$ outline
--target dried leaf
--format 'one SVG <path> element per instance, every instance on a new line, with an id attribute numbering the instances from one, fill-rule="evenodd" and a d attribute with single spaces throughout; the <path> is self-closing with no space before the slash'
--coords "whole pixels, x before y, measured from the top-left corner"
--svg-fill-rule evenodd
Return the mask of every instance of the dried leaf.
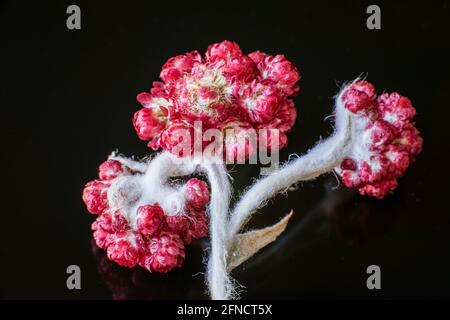
<path id="1" fill-rule="evenodd" d="M 228 263 L 228 271 L 232 270 L 251 257 L 264 247 L 275 240 L 285 229 L 290 218 L 292 217 L 293 211 L 292 211 L 277 223 L 271 226 L 261 229 L 252 230 L 245 233 L 238 234 L 233 243 Z"/>

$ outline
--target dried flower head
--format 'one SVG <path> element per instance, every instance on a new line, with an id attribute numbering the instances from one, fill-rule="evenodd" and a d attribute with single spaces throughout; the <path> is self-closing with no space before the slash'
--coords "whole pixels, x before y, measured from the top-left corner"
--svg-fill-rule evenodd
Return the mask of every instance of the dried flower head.
<path id="1" fill-rule="evenodd" d="M 410 164 L 421 151 L 423 141 L 412 121 L 415 114 L 415 109 L 409 99 L 395 92 L 390 94 L 386 93 L 377 96 L 373 85 L 366 81 L 358 81 L 349 86 L 342 96 L 346 108 L 353 113 L 358 133 L 353 135 L 354 142 L 348 156 L 335 171 L 341 176 L 345 186 L 359 188 L 360 193 L 378 198 L 382 198 L 398 186 L 397 179 L 403 175 Z"/>
<path id="2" fill-rule="evenodd" d="M 243 128 L 251 128 L 257 130 L 262 128 L 279 130 L 281 139 L 279 149 L 287 145 L 286 133 L 291 129 L 297 115 L 294 104 L 290 98 L 299 92 L 299 87 L 296 83 L 301 76 L 295 66 L 282 55 L 273 56 L 257 51 L 244 56 L 236 42 L 224 41 L 209 46 L 204 58 L 196 51 L 170 58 L 163 66 L 160 76 L 163 82 L 155 82 L 150 92 L 141 93 L 136 97 L 143 107 L 134 114 L 133 123 L 139 138 L 149 142 L 148 146 L 156 150 L 160 148 L 171 151 L 179 156 L 188 155 L 178 153 L 174 148 L 181 140 L 174 130 L 192 130 L 195 121 L 201 121 L 203 131 L 212 128 L 224 130 L 224 123 L 234 122 L 243 124 Z M 232 146 L 228 147 L 225 140 L 226 158 L 235 158 L 236 148 Z M 185 148 L 192 154 L 194 136 L 191 141 L 184 141 L 184 143 L 192 143 L 192 147 Z M 247 147 L 242 150 L 248 159 L 251 150 Z M 208 143 L 201 142 L 201 148 L 207 147 Z"/>

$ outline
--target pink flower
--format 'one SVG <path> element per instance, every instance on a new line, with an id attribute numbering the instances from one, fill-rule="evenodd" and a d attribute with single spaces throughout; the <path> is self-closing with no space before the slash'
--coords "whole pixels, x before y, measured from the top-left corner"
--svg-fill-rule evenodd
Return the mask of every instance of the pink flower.
<path id="1" fill-rule="evenodd" d="M 137 211 L 137 228 L 142 234 L 146 236 L 150 236 L 158 233 L 161 229 L 163 225 L 165 216 L 164 212 L 160 206 L 156 204 L 152 205 L 140 206 Z"/>
<path id="2" fill-rule="evenodd" d="M 188 227 L 183 234 L 183 238 L 186 243 L 190 243 L 193 240 L 202 238 L 208 235 L 208 219 L 205 210 L 192 210 L 189 215 L 190 218 Z"/>
<path id="3" fill-rule="evenodd" d="M 219 60 L 228 60 L 242 55 L 242 51 L 237 43 L 230 41 L 222 41 L 224 42 L 217 43 L 209 46 L 206 53 L 206 57 L 207 61 L 212 62 Z"/>
<path id="4" fill-rule="evenodd" d="M 263 123 L 272 120 L 274 117 L 275 113 L 283 101 L 280 97 L 276 88 L 270 84 L 264 84 L 259 82 L 253 81 L 250 85 L 241 87 L 241 92 L 239 96 L 240 106 L 245 109 L 251 121 L 258 123 Z"/>
<path id="5" fill-rule="evenodd" d="M 92 224 L 93 235 L 95 242 L 96 243 L 98 247 L 105 249 L 107 248 L 111 241 L 111 233 L 102 228 L 97 221 L 96 219 Z"/>
<path id="6" fill-rule="evenodd" d="M 194 208 L 199 209 L 204 208 L 209 201 L 210 197 L 208 186 L 206 182 L 196 178 L 192 178 L 187 181 L 186 186 L 187 205 Z"/>
<path id="7" fill-rule="evenodd" d="M 176 102 L 178 114 L 181 118 L 190 121 L 201 121 L 207 125 L 214 126 L 223 121 L 228 117 L 230 110 L 234 108 L 232 101 L 231 88 L 231 84 L 221 71 L 221 69 L 215 68 L 205 65 L 200 65 L 193 69 L 192 73 L 184 78 L 182 82 L 177 83 L 172 92 L 173 97 Z"/>
<path id="8" fill-rule="evenodd" d="M 370 129 L 371 136 L 370 138 L 371 142 L 370 149 L 373 150 L 383 149 L 385 145 L 390 144 L 394 138 L 395 134 L 391 128 L 393 127 L 388 123 L 382 120 L 376 120 L 372 123 L 367 124 L 367 128 Z"/>
<path id="9" fill-rule="evenodd" d="M 167 83 L 173 82 L 177 80 L 185 74 L 190 73 L 192 69 L 196 64 L 201 63 L 201 58 L 200 54 L 196 51 L 192 51 L 184 55 L 180 55 L 170 58 L 163 66 L 160 76 L 163 81 Z"/>
<path id="10" fill-rule="evenodd" d="M 121 163 L 115 160 L 107 160 L 102 163 L 99 167 L 99 178 L 102 180 L 112 180 L 118 177 L 118 176 L 126 171 L 126 168 L 123 167 Z"/>
<path id="11" fill-rule="evenodd" d="M 362 132 L 355 134 L 352 148 L 349 155 L 335 171 L 339 174 L 347 187 L 358 187 L 361 194 L 381 198 L 397 187 L 397 179 L 403 175 L 412 161 L 421 150 L 423 141 L 418 131 L 411 122 L 416 112 L 409 99 L 396 93 L 389 94 L 385 93 L 377 98 L 373 85 L 366 81 L 360 81 L 351 85 L 342 96 L 346 108 L 354 114 L 354 122 L 357 129 Z"/>
<path id="12" fill-rule="evenodd" d="M 393 179 L 389 179 L 383 180 L 373 184 L 367 184 L 363 187 L 359 189 L 360 194 L 362 195 L 366 195 L 374 197 L 380 199 L 384 198 L 385 195 L 391 192 L 398 186 L 398 182 L 394 177 Z"/>
<path id="13" fill-rule="evenodd" d="M 165 116 L 161 108 L 159 113 L 153 109 L 147 108 L 142 108 L 135 113 L 133 119 L 133 124 L 137 134 L 140 139 L 146 141 L 151 139 L 160 134 L 166 125 Z"/>
<path id="14" fill-rule="evenodd" d="M 237 121 L 257 130 L 263 123 L 265 127 L 278 129 L 282 131 L 280 135 L 282 141 L 279 145 L 280 149 L 287 144 L 287 138 L 284 132 L 290 131 L 296 116 L 294 105 L 288 98 L 298 92 L 297 82 L 300 77 L 298 70 L 282 55 L 273 56 L 260 52 L 244 55 L 236 42 L 224 41 L 209 46 L 204 59 L 195 51 L 171 58 L 164 64 L 160 77 L 165 82 L 155 82 L 149 93 L 141 93 L 137 99 L 145 107 L 134 114 L 133 123 L 139 138 L 148 142 L 148 147 L 155 150 L 162 148 L 180 156 L 186 156 L 192 154 L 187 145 L 186 152 L 172 151 L 178 143 L 179 135 L 174 134 L 175 129 L 183 128 L 190 130 L 195 121 L 202 123 L 202 130 L 221 129 L 225 124 Z M 203 150 L 209 143 L 197 141 Z M 249 150 L 247 145 L 245 153 L 248 157 L 254 150 Z M 229 148 L 231 153 L 228 157 L 234 158 L 232 148 Z"/>
<path id="15" fill-rule="evenodd" d="M 206 214 L 204 210 L 199 210 L 192 208 L 188 214 L 184 214 L 169 216 L 166 217 L 167 226 L 171 232 L 178 234 L 181 238 L 186 244 L 190 244 L 193 240 L 198 239 L 205 237 L 208 233 L 208 222 Z"/>
<path id="16" fill-rule="evenodd" d="M 186 231 L 189 226 L 189 218 L 187 214 L 183 213 L 175 215 L 167 215 L 165 218 L 166 223 L 170 231 L 180 235 L 180 236 Z"/>
<path id="17" fill-rule="evenodd" d="M 168 93 L 165 85 L 160 82 L 153 82 L 154 87 L 151 89 L 151 93 L 145 92 L 138 94 L 137 99 L 144 108 L 141 109 L 136 112 L 133 117 L 133 125 L 140 139 L 146 141 L 151 139 L 160 134 L 166 125 L 174 111 L 173 102 Z"/>
<path id="18" fill-rule="evenodd" d="M 117 209 L 114 204 L 108 204 L 107 191 L 109 187 L 122 180 L 113 180 L 125 172 L 129 175 L 138 174 L 130 170 L 116 160 L 107 160 L 99 166 L 99 176 L 107 180 L 96 180 L 88 183 L 83 192 L 83 198 L 90 212 L 99 215 L 92 225 L 93 237 L 97 246 L 107 251 L 107 258 L 123 266 L 132 267 L 138 264 L 150 271 L 167 272 L 173 268 L 182 264 L 184 257 L 184 243 L 189 244 L 194 240 L 206 236 L 208 232 L 208 222 L 205 209 L 210 199 L 208 185 L 203 181 L 196 178 L 189 179 L 184 186 L 179 190 L 185 194 L 185 204 L 178 215 L 168 216 L 157 202 L 141 205 L 136 209 L 128 207 Z"/>
<path id="19" fill-rule="evenodd" d="M 89 212 L 93 214 L 100 214 L 104 212 L 108 208 L 107 195 L 107 191 L 110 185 L 108 182 L 98 180 L 94 180 L 87 183 L 83 191 L 82 198 Z"/>
<path id="20" fill-rule="evenodd" d="M 194 145 L 194 132 L 193 128 L 189 123 L 181 121 L 174 121 L 167 126 L 167 127 L 161 134 L 159 138 L 158 145 L 164 149 L 169 151 L 178 156 L 182 156 L 191 155 L 193 151 Z"/>
<path id="21" fill-rule="evenodd" d="M 405 124 L 397 137 L 395 143 L 398 147 L 403 149 L 407 151 L 410 155 L 417 156 L 421 152 L 422 148 L 423 140 L 420 136 L 420 132 L 415 128 L 413 124 L 409 123 Z"/>
<path id="22" fill-rule="evenodd" d="M 162 108 L 163 116 L 167 116 L 169 112 L 165 110 L 169 110 L 173 107 L 173 102 L 168 91 L 171 88 L 166 86 L 164 83 L 155 81 L 153 84 L 153 88 L 151 88 L 150 93 L 146 92 L 143 92 L 137 95 L 136 99 L 144 108 L 155 109 L 155 112 L 159 112 Z"/>
<path id="23" fill-rule="evenodd" d="M 122 234 L 127 232 L 130 228 L 128 221 L 128 220 L 123 214 L 120 210 L 118 210 L 111 215 L 112 219 L 111 227 L 113 232 L 115 233 Z"/>
<path id="24" fill-rule="evenodd" d="M 416 111 L 411 102 L 407 97 L 402 96 L 397 93 L 390 94 L 385 93 L 381 95 L 377 98 L 379 113 L 384 120 L 388 122 L 395 127 L 401 129 L 408 124 L 415 117 Z"/>
<path id="25" fill-rule="evenodd" d="M 185 256 L 184 244 L 180 237 L 176 234 L 164 232 L 159 235 L 152 237 L 149 244 L 149 250 L 141 263 L 147 270 L 165 273 L 176 267 L 181 266 Z"/>
<path id="26" fill-rule="evenodd" d="M 104 213 L 100 215 L 95 222 L 96 227 L 106 231 L 106 232 L 111 233 L 113 232 L 113 224 L 111 215 L 108 213 Z"/>
<path id="27" fill-rule="evenodd" d="M 268 123 L 260 125 L 259 128 L 277 129 L 281 131 L 282 133 L 290 131 L 294 124 L 296 120 L 297 116 L 297 111 L 294 104 L 292 100 L 283 100 L 278 108 L 275 113 L 274 119 Z"/>
<path id="28" fill-rule="evenodd" d="M 134 267 L 138 263 L 140 259 L 140 253 L 137 247 L 132 244 L 128 238 L 124 237 L 117 237 L 113 239 L 107 249 L 107 255 L 109 259 L 113 261 L 122 266 L 130 268 Z"/>
<path id="29" fill-rule="evenodd" d="M 370 83 L 366 81 L 360 81 L 351 85 L 343 95 L 342 99 L 345 101 L 346 108 L 347 108 L 352 112 L 356 113 L 362 110 L 366 110 L 372 108 L 374 105 L 376 97 L 375 90 L 374 86 Z"/>
<path id="30" fill-rule="evenodd" d="M 236 161 L 243 160 L 247 159 L 251 157 L 255 154 L 257 146 L 257 133 L 255 129 L 250 125 L 248 123 L 233 119 L 230 119 L 228 122 L 224 123 L 221 129 L 223 133 L 224 140 L 225 156 L 226 160 L 232 163 Z"/>
<path id="31" fill-rule="evenodd" d="M 258 67 L 261 69 L 262 68 L 266 58 L 270 58 L 271 56 L 263 52 L 259 51 L 255 51 L 247 55 L 258 65 Z"/>
<path id="32" fill-rule="evenodd" d="M 285 59 L 285 56 L 281 54 L 274 56 L 269 55 L 259 52 L 254 52 L 249 55 L 256 64 L 262 79 L 270 80 L 288 96 L 294 95 L 300 90 L 296 83 L 300 78 L 300 74 L 296 67 L 289 61 Z"/>
<path id="33" fill-rule="evenodd" d="M 254 79 L 256 75 L 256 66 L 252 59 L 247 56 L 239 56 L 232 58 L 228 61 L 225 64 L 222 68 L 222 71 L 225 77 L 233 81 L 239 81 L 248 82 Z"/>

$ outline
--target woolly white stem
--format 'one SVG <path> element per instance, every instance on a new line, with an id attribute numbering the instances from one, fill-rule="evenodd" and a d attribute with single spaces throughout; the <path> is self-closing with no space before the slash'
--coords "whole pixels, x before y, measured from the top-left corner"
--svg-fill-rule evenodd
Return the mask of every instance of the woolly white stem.
<path id="1" fill-rule="evenodd" d="M 188 158 L 186 158 L 190 161 L 183 160 L 182 158 L 178 158 L 174 155 L 167 151 L 164 151 L 157 155 L 149 164 L 145 174 L 145 179 L 147 182 L 147 186 L 151 188 L 156 184 L 165 184 L 165 183 L 169 177 L 182 176 L 191 174 L 195 171 L 196 167 L 197 159 L 193 157 L 192 161 Z"/>
<path id="2" fill-rule="evenodd" d="M 322 174 L 333 170 L 345 157 L 352 143 L 352 135 L 354 129 L 352 125 L 352 118 L 349 112 L 345 109 L 341 96 L 345 89 L 345 87 L 336 98 L 336 127 L 335 132 L 332 136 L 318 144 L 305 155 L 286 165 L 254 184 L 241 198 L 231 215 L 228 224 L 224 214 L 228 203 L 229 191 L 220 186 L 220 181 L 213 181 L 218 174 L 213 167 L 209 169 L 208 177 L 210 181 L 212 190 L 222 190 L 222 198 L 216 199 L 218 204 L 213 204 L 213 198 L 211 204 L 211 237 L 212 245 L 211 256 L 208 267 L 208 281 L 212 299 L 227 299 L 234 298 L 234 287 L 227 271 L 227 259 L 236 235 L 255 210 L 259 208 L 264 202 L 296 182 L 313 179 Z"/>
<path id="3" fill-rule="evenodd" d="M 217 158 L 205 160 L 201 163 L 201 167 L 207 175 L 211 188 L 211 198 L 209 210 L 210 220 L 211 254 L 208 263 L 207 276 L 207 280 L 211 298 L 215 300 L 227 300 L 234 295 L 233 286 L 227 272 L 227 268 L 228 252 L 226 248 L 226 240 L 228 220 L 229 201 L 231 190 L 225 165 L 221 160 L 219 163 Z"/>
<path id="4" fill-rule="evenodd" d="M 188 175 L 194 173 L 198 167 L 206 174 L 211 188 L 211 198 L 209 206 L 211 247 L 211 251 L 207 269 L 207 280 L 209 289 L 212 299 L 228 299 L 234 294 L 233 290 L 233 286 L 226 270 L 228 254 L 226 247 L 226 240 L 228 220 L 229 202 L 231 189 L 225 165 L 222 159 L 216 158 L 178 158 L 168 152 L 162 152 L 150 162 L 146 171 L 142 178 L 143 195 L 137 206 L 147 203 L 157 195 L 161 206 L 168 211 L 173 210 L 173 205 L 177 206 L 184 207 L 184 192 L 174 189 L 167 185 L 167 181 L 169 177 Z"/>
<path id="5" fill-rule="evenodd" d="M 111 208 L 121 210 L 126 216 L 131 226 L 136 227 L 137 210 L 140 206 L 152 203 L 158 203 L 168 215 L 173 215 L 182 213 L 186 201 L 184 190 L 179 186 L 171 186 L 166 181 L 171 177 L 187 175 L 192 173 L 196 167 L 195 163 L 191 161 L 177 161 L 176 157 L 168 152 L 162 152 L 147 163 L 138 163 L 130 159 L 113 154 L 109 158 L 120 162 L 134 171 L 140 172 L 142 174 L 126 175 L 115 180 L 108 190 L 108 198 Z"/>
<path id="6" fill-rule="evenodd" d="M 341 96 L 345 89 L 345 87 L 336 98 L 336 126 L 335 133 L 330 137 L 318 144 L 305 155 L 280 168 L 276 171 L 255 183 L 241 198 L 235 207 L 230 219 L 227 240 L 227 246 L 230 247 L 232 240 L 252 214 L 269 199 L 281 191 L 300 181 L 304 181 L 313 179 L 322 174 L 330 171 L 342 162 L 351 146 L 352 134 L 352 118 L 349 112 L 345 108 Z"/>
<path id="7" fill-rule="evenodd" d="M 146 170 L 148 166 L 147 164 L 142 162 L 136 161 L 126 157 L 118 155 L 116 154 L 118 153 L 114 152 L 107 158 L 110 160 L 114 160 L 118 161 L 133 171 L 144 173 Z"/>

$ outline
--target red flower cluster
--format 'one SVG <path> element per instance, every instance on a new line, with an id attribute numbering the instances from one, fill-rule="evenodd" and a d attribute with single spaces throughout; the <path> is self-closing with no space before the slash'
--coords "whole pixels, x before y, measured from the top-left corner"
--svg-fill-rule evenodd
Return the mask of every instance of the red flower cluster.
<path id="1" fill-rule="evenodd" d="M 134 114 L 133 123 L 139 138 L 149 142 L 148 146 L 156 150 L 160 148 L 174 152 L 174 147 L 181 143 L 189 143 L 188 149 L 192 154 L 194 147 L 193 134 L 195 121 L 201 121 L 203 131 L 212 128 L 220 130 L 224 136 L 224 146 L 227 157 L 237 158 L 236 149 L 245 153 L 246 158 L 255 150 L 255 144 L 249 147 L 249 143 L 237 143 L 236 135 L 244 135 L 263 129 L 279 129 L 279 149 L 287 145 L 287 138 L 285 133 L 291 129 L 296 119 L 296 111 L 293 101 L 288 98 L 299 92 L 299 86 L 295 83 L 301 78 L 295 66 L 282 55 L 273 56 L 257 51 L 244 56 L 236 42 L 224 41 L 209 46 L 204 59 L 195 51 L 170 58 L 163 66 L 160 76 L 163 82 L 154 82 L 150 93 L 145 92 L 138 94 L 137 99 L 144 107 Z M 192 141 L 184 141 L 177 132 L 190 132 Z M 267 138 L 256 137 L 260 147 L 268 144 Z M 211 141 L 200 142 L 201 148 L 205 148 Z M 225 133 L 225 129 L 235 129 L 236 133 Z M 253 137 L 248 136 L 248 141 L 252 142 Z"/>
<path id="2" fill-rule="evenodd" d="M 409 99 L 396 93 L 376 95 L 374 86 L 366 81 L 359 81 L 351 85 L 344 93 L 342 97 L 346 108 L 355 114 L 355 124 L 360 133 L 355 135 L 353 145 L 348 158 L 344 160 L 336 170 L 347 187 L 357 187 L 362 195 L 366 194 L 378 198 L 382 198 L 388 193 L 397 187 L 397 178 L 403 175 L 409 165 L 421 151 L 423 141 L 412 120 L 415 115 L 415 109 Z"/>
<path id="3" fill-rule="evenodd" d="M 99 216 L 92 225 L 93 234 L 97 245 L 101 248 L 106 249 L 108 258 L 122 266 L 131 267 L 139 265 L 145 268 L 149 271 L 166 272 L 182 264 L 185 256 L 184 244 L 189 244 L 192 240 L 202 238 L 208 234 L 208 223 L 205 208 L 209 200 L 209 191 L 206 182 L 195 178 L 189 179 L 183 189 L 186 194 L 186 207 L 183 214 L 172 216 L 166 215 L 162 208 L 156 203 L 141 206 L 133 213 L 126 214 L 120 210 L 110 208 L 107 197 L 108 190 L 115 178 L 125 174 L 133 174 L 130 170 L 117 161 L 109 160 L 101 164 L 99 168 L 99 179 L 87 183 L 84 189 L 82 198 L 86 205 L 88 211 Z"/>

